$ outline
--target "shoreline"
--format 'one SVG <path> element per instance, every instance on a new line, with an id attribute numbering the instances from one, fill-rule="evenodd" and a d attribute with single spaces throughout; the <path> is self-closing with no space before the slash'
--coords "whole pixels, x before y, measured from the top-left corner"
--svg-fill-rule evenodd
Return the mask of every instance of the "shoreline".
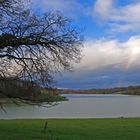
<path id="1" fill-rule="evenodd" d="M 101 117 L 97 118 L 99 117 L 95 118 L 89 118 L 91 117 L 83 118 L 21 118 L 7 119 L 0 119 L 0 121 L 5 120 L 6 121 L 10 120 L 8 121 L 13 120 L 108 120 L 112 119 L 110 120 L 121 119 L 140 119 L 140 115 L 139 117 L 125 117 L 121 116 L 123 117 L 109 117 L 105 118 L 107 117 L 99 118 Z"/>

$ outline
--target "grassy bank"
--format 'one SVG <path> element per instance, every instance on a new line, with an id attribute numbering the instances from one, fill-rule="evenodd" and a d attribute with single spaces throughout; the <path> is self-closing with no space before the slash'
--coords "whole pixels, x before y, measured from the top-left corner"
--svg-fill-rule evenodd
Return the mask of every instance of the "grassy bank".
<path id="1" fill-rule="evenodd" d="M 61 95 L 57 94 L 52 94 L 45 92 L 47 93 L 41 93 L 34 102 L 35 104 L 37 102 L 38 103 L 53 102 L 67 101 L 68 99 L 65 97 Z M 24 105 L 22 100 L 21 100 L 17 98 L 18 99 L 14 98 L 13 99 L 9 98 L 0 98 L 0 102 L 2 105 L 13 104 L 13 103 L 20 104 L 20 105 L 23 104 Z"/>
<path id="2" fill-rule="evenodd" d="M 45 120 L 0 120 L 0 139 L 3 140 L 55 140 L 140 140 L 140 119 L 125 119 L 121 118 L 123 119 L 93 119 L 67 120 L 48 120 L 48 123 L 47 132 L 45 133 L 42 131 L 44 126 Z"/>
<path id="3" fill-rule="evenodd" d="M 61 95 L 56 93 L 42 92 L 38 97 L 38 101 L 41 102 L 47 102 L 45 101 L 49 102 L 47 101 L 53 102 L 66 101 L 69 99 L 65 99 L 67 98 Z"/>

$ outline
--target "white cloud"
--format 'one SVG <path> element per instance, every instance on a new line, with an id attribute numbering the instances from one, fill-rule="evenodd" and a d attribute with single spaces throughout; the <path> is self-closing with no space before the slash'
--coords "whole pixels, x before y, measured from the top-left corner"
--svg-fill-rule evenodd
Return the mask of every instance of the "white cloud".
<path id="1" fill-rule="evenodd" d="M 97 0 L 94 6 L 93 11 L 95 15 L 99 18 L 103 20 L 106 20 L 110 17 L 111 13 L 112 9 L 113 11 L 113 0 L 104 0 L 106 1 L 101 0 Z"/>
<path id="2" fill-rule="evenodd" d="M 102 19 L 103 20 L 108 21 L 109 25 L 111 29 L 111 31 L 118 32 L 125 32 L 132 31 L 137 32 L 140 28 L 140 2 L 138 1 L 136 1 L 127 5 L 123 6 L 115 6 L 115 1 L 113 0 L 108 0 L 104 1 L 100 0 L 96 0 L 96 2 L 93 9 L 94 9 L 94 16 L 98 16 L 97 17 Z"/>
<path id="3" fill-rule="evenodd" d="M 83 70 L 88 70 L 92 71 L 97 70 L 104 67 L 109 68 L 111 67 L 124 70 L 129 70 L 134 69 L 139 67 L 140 69 L 140 36 L 133 36 L 135 37 L 131 37 L 128 41 L 124 42 L 121 42 L 117 40 L 100 40 L 90 41 L 85 43 L 85 47 L 83 49 L 83 59 L 82 59 L 80 64 L 76 65 L 76 69 Z"/>
<path id="4" fill-rule="evenodd" d="M 140 22 L 140 13 L 139 15 L 140 11 L 140 3 L 134 3 L 136 4 L 132 4 L 128 5 L 118 8 L 117 7 L 114 15 L 112 15 L 112 20 L 114 20 L 118 21 L 118 20 L 126 22 L 133 22 L 131 23 L 136 22 Z"/>

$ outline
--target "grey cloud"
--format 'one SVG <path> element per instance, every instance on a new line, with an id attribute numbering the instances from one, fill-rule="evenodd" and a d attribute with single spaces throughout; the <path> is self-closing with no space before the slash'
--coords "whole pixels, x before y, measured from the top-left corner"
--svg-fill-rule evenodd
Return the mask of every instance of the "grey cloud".
<path id="1" fill-rule="evenodd" d="M 83 49 L 83 58 L 80 63 L 75 65 L 74 70 L 74 72 L 70 73 L 66 73 L 62 75 L 57 77 L 58 81 L 58 86 L 60 87 L 73 88 L 102 88 L 118 86 L 125 86 L 134 84 L 138 84 L 140 81 L 140 73 L 139 75 L 140 67 L 140 36 L 134 36 L 125 42 L 121 42 L 117 40 L 93 40 L 85 43 L 85 47 Z"/>

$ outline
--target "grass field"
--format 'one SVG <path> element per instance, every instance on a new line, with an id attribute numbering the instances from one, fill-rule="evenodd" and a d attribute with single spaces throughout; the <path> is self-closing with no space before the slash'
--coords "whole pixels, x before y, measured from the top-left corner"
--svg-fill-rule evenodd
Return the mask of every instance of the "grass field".
<path id="1" fill-rule="evenodd" d="M 69 120 L 60 119 L 48 120 L 48 124 L 47 131 L 46 133 L 43 132 L 43 128 L 45 123 L 45 120 L 0 120 L 0 140 L 140 140 L 140 118 L 126 119 L 121 118 L 123 119 L 67 119 Z"/>

